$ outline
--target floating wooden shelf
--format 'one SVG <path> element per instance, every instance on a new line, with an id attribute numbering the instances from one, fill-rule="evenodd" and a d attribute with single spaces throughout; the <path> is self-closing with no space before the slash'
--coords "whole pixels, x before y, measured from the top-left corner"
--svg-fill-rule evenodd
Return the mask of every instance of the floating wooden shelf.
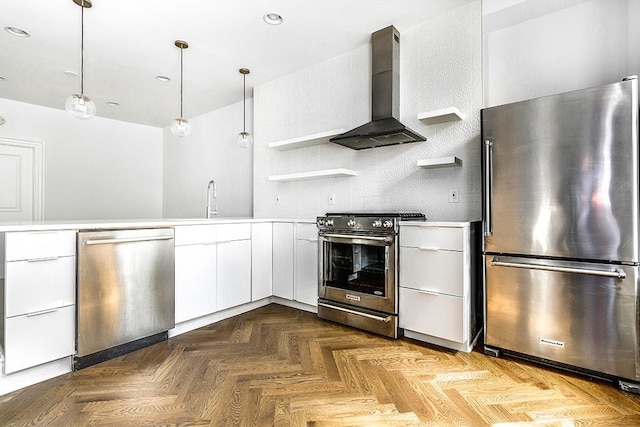
<path id="1" fill-rule="evenodd" d="M 435 168 L 454 167 L 458 167 L 462 166 L 462 160 L 456 157 L 452 156 L 450 157 L 446 157 L 430 159 L 423 159 L 417 160 L 417 167 L 424 168 Z"/>
<path id="2" fill-rule="evenodd" d="M 279 150 L 288 150 L 321 144 L 329 142 L 329 139 L 334 136 L 347 132 L 343 129 L 336 129 L 330 131 L 304 136 L 286 140 L 269 143 L 268 147 Z"/>
<path id="3" fill-rule="evenodd" d="M 427 124 L 437 124 L 451 121 L 460 120 L 464 120 L 464 115 L 455 107 L 449 107 L 447 108 L 431 111 L 420 113 L 418 113 L 417 118 Z"/>
<path id="4" fill-rule="evenodd" d="M 348 169 L 340 168 L 338 169 L 323 170 L 289 174 L 269 176 L 269 181 L 274 182 L 293 181 L 313 179 L 336 177 L 345 177 L 356 176 L 358 172 Z"/>

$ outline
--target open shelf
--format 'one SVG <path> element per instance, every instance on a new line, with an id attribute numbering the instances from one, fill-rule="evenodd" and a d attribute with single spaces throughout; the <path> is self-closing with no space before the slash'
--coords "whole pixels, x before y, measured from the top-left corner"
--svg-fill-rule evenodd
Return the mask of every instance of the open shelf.
<path id="1" fill-rule="evenodd" d="M 349 169 L 339 168 L 340 169 L 335 169 L 314 171 L 281 175 L 277 175 L 269 176 L 269 181 L 274 182 L 294 181 L 303 180 L 324 178 L 337 177 L 345 177 L 356 176 L 357 172 Z"/>
<path id="2" fill-rule="evenodd" d="M 455 107 L 449 107 L 447 108 L 419 113 L 418 112 L 417 118 L 427 124 L 437 124 L 452 121 L 460 120 L 464 120 L 464 115 Z"/>
<path id="3" fill-rule="evenodd" d="M 286 140 L 269 143 L 267 147 L 279 150 L 288 150 L 321 144 L 329 142 L 329 139 L 334 136 L 347 132 L 343 129 L 336 129 L 334 130 L 328 131 L 310 135 L 295 138 Z"/>
<path id="4" fill-rule="evenodd" d="M 462 160 L 457 157 L 451 156 L 452 157 L 447 157 L 428 159 L 421 159 L 417 160 L 417 167 L 424 168 L 435 168 L 454 167 L 458 167 L 462 166 Z"/>

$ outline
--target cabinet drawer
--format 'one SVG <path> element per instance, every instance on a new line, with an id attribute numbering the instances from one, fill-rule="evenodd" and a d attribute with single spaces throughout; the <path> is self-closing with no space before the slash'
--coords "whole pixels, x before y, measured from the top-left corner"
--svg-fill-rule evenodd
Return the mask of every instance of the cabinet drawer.
<path id="1" fill-rule="evenodd" d="M 296 240 L 305 240 L 314 242 L 318 242 L 318 227 L 314 224 L 300 223 L 296 223 Z"/>
<path id="2" fill-rule="evenodd" d="M 399 253 L 399 286 L 419 290 L 424 290 L 458 296 L 465 295 L 464 276 L 469 267 L 465 265 L 465 258 L 463 252 L 443 250 L 429 250 L 414 248 L 401 247 Z"/>
<path id="3" fill-rule="evenodd" d="M 174 228 L 174 242 L 175 246 L 215 243 L 216 241 L 216 225 L 193 225 L 189 226 L 178 226 Z"/>
<path id="4" fill-rule="evenodd" d="M 410 289 L 401 288 L 399 296 L 399 327 L 413 331 L 460 343 L 466 342 L 469 333 L 468 328 L 468 314 L 465 309 L 464 298 L 439 294 L 429 294 Z"/>
<path id="5" fill-rule="evenodd" d="M 219 225 L 217 231 L 218 241 L 221 242 L 237 240 L 251 240 L 251 223 L 244 223 L 242 224 L 227 224 Z"/>
<path id="6" fill-rule="evenodd" d="M 441 249 L 463 251 L 465 247 L 464 234 L 464 228 L 440 227 L 405 226 L 401 226 L 400 235 L 400 246 L 430 249 Z"/>
<path id="7" fill-rule="evenodd" d="M 75 294 L 76 256 L 51 259 L 32 261 L 14 261 L 6 263 L 6 275 L 5 280 L 6 292 L 5 296 L 6 312 L 6 317 L 10 317 L 75 304 Z"/>
<path id="8" fill-rule="evenodd" d="M 76 232 L 72 230 L 65 230 L 61 231 L 29 232 L 12 232 L 6 233 L 6 261 L 24 260 L 66 256 L 71 256 L 75 255 L 76 249 Z"/>
<path id="9" fill-rule="evenodd" d="M 7 374 L 72 355 L 75 351 L 75 305 L 49 311 L 6 319 L 5 328 L 5 374 Z"/>

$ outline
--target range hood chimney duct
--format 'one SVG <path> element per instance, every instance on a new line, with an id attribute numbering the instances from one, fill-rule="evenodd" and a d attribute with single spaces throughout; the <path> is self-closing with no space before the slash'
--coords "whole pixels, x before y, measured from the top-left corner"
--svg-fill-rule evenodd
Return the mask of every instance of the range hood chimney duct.
<path id="1" fill-rule="evenodd" d="M 413 142 L 425 141 L 425 138 L 405 126 L 398 120 L 399 114 L 399 92 L 400 34 L 394 26 L 390 26 L 375 32 L 371 35 L 372 61 L 371 65 L 372 71 L 372 104 L 371 109 L 372 121 L 366 124 L 331 139 L 329 141 L 357 150 L 369 148 Z"/>

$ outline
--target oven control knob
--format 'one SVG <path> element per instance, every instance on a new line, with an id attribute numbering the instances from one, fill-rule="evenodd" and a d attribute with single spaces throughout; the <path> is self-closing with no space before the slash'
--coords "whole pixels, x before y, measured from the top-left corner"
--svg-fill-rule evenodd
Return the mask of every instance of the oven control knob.
<path id="1" fill-rule="evenodd" d="M 377 220 L 373 221 L 372 225 L 374 228 L 378 228 L 382 227 L 382 221 L 380 220 Z"/>
<path id="2" fill-rule="evenodd" d="M 356 221 L 352 219 L 351 219 L 347 221 L 347 226 L 352 227 L 354 227 L 356 225 Z"/>
<path id="3" fill-rule="evenodd" d="M 334 220 L 332 219 L 327 219 L 326 222 L 326 226 L 329 226 L 330 227 L 334 225 Z"/>
<path id="4" fill-rule="evenodd" d="M 320 219 L 317 220 L 317 225 L 321 227 L 325 225 L 326 224 L 325 219 L 320 218 Z"/>
<path id="5" fill-rule="evenodd" d="M 383 225 L 385 228 L 389 228 L 393 227 L 393 222 L 389 220 L 385 220 L 387 221 L 384 221 Z"/>

